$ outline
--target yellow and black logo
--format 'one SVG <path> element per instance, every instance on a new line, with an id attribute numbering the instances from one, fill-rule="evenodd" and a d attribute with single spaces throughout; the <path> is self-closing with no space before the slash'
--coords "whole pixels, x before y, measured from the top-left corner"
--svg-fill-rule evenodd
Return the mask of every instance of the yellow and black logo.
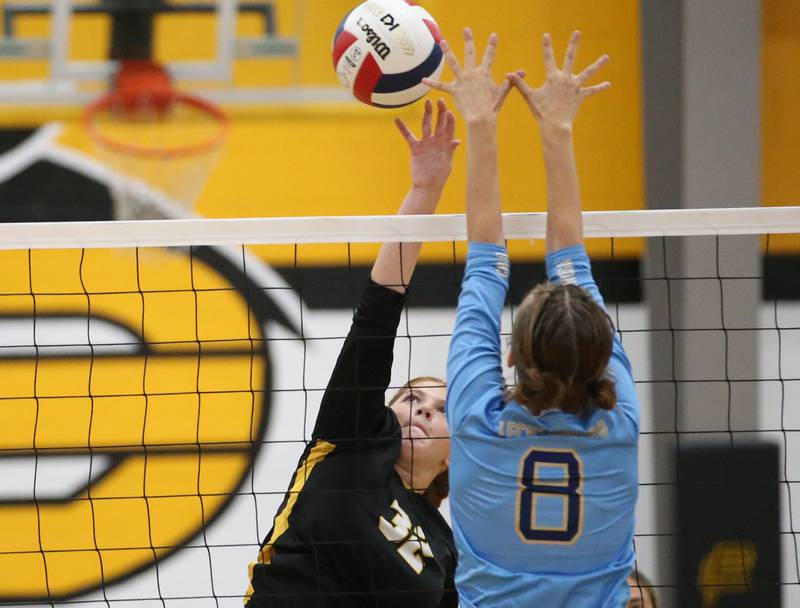
<path id="1" fill-rule="evenodd" d="M 755 544 L 749 541 L 731 541 L 717 542 L 701 561 L 698 569 L 697 584 L 702 600 L 702 608 L 716 608 L 724 595 L 740 595 L 750 593 L 754 586 L 753 573 L 757 560 L 757 549 Z"/>
<path id="2" fill-rule="evenodd" d="M 201 247 L 190 249 L 23 251 L 0 252 L 0 503 L 0 602 L 59 601 L 117 583 L 162 561 L 199 534 L 223 512 L 242 486 L 262 443 L 270 411 L 270 365 L 264 328 L 269 321 L 293 328 L 253 272 L 242 252 Z M 51 201 L 42 206 L 35 196 L 24 204 L 0 206 L 0 221 L 55 219 L 113 219 L 105 203 L 92 206 L 91 190 L 64 196 L 88 204 L 93 216 L 68 217 Z M 52 182 L 58 171 L 41 165 L 36 180 L 24 174 L 12 184 L 26 187 L 3 201 L 19 201 L 32 184 Z"/>

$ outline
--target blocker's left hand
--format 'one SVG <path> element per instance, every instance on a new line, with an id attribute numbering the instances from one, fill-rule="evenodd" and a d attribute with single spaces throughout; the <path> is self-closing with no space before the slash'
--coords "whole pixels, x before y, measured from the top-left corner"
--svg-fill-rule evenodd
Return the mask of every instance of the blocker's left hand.
<path id="1" fill-rule="evenodd" d="M 473 33 L 469 27 L 464 29 L 464 64 L 460 64 L 447 41 L 443 40 L 440 44 L 447 62 L 455 78 L 453 82 L 447 83 L 425 78 L 422 82 L 432 88 L 452 95 L 458 109 L 467 124 L 489 120 L 495 120 L 512 86 L 510 81 L 506 80 L 499 84 L 494 82 L 492 72 L 499 38 L 494 33 L 490 35 L 482 60 L 478 63 Z M 514 74 L 520 78 L 524 78 L 525 72 L 520 70 Z"/>
<path id="2" fill-rule="evenodd" d="M 433 104 L 427 99 L 425 103 L 425 110 L 422 122 L 422 136 L 419 140 L 401 119 L 395 120 L 397 126 L 409 146 L 411 157 L 412 188 L 429 191 L 442 191 L 451 171 L 454 152 L 461 142 L 455 138 L 455 116 L 447 107 L 444 101 L 440 99 L 437 103 L 437 114 L 435 128 L 433 124 Z"/>

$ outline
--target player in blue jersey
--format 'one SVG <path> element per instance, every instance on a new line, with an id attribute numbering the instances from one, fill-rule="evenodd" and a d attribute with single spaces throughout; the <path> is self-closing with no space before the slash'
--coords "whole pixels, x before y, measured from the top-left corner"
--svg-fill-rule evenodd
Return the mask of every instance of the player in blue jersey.
<path id="1" fill-rule="evenodd" d="M 586 82 L 608 59 L 604 56 L 577 75 L 571 73 L 580 34 L 572 35 L 562 69 L 557 68 L 549 35 L 544 36 L 545 84 L 533 90 L 519 73 L 507 75 L 528 103 L 540 127 L 548 187 L 547 246 L 546 266 L 549 282 L 532 289 L 516 310 L 508 361 L 515 369 L 517 384 L 507 392 L 503 380 L 500 322 L 508 287 L 510 268 L 503 234 L 497 160 L 496 118 L 502 87 L 493 81 L 491 73 L 497 38 L 492 35 L 482 61 L 478 61 L 471 31 L 465 30 L 465 64 L 460 65 L 446 43 L 442 43 L 456 81 L 429 84 L 452 95 L 466 123 L 468 137 L 467 224 L 470 245 L 448 363 L 447 415 L 452 439 L 450 470 L 452 523 L 459 554 L 456 581 L 462 607 L 625 608 L 630 594 L 626 578 L 633 568 L 634 513 L 637 494 L 637 458 L 639 407 L 630 364 L 593 278 L 583 241 L 580 195 L 572 141 L 573 121 L 583 100 L 610 87 L 608 82 L 584 88 Z"/>

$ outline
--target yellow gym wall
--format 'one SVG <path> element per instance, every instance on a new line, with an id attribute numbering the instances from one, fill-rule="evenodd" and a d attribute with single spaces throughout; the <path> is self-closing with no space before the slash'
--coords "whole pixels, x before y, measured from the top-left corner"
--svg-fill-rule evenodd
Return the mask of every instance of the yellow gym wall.
<path id="1" fill-rule="evenodd" d="M 762 206 L 799 205 L 800 201 L 800 117 L 797 110 L 800 105 L 800 80 L 797 76 L 797 70 L 791 67 L 793 61 L 800 56 L 800 6 L 796 0 L 763 0 L 762 102 Z M 795 235 L 774 235 L 768 239 L 763 239 L 763 248 L 771 253 L 800 254 L 800 243 Z"/>
<path id="2" fill-rule="evenodd" d="M 762 112 L 762 205 L 800 205 L 800 107 L 800 81 L 795 63 L 800 56 L 800 4 L 795 0 L 762 0 L 764 8 L 762 74 L 763 81 Z"/>
<path id="3" fill-rule="evenodd" d="M 416 129 L 421 116 L 421 103 L 395 112 L 350 104 L 304 106 L 228 108 L 234 123 L 225 150 L 198 203 L 200 213 L 212 217 L 307 215 L 391 214 L 397 209 L 409 183 L 407 150 L 392 121 L 398 115 Z M 601 3 L 591 0 L 569 2 L 502 0 L 493 4 L 471 0 L 437 0 L 422 3 L 435 15 L 445 35 L 460 49 L 461 29 L 470 24 L 481 42 L 494 30 L 501 36 L 496 68 L 498 77 L 512 69 L 527 68 L 532 83 L 542 80 L 540 40 L 543 31 L 551 31 L 560 55 L 573 28 L 585 31 L 578 61 L 584 66 L 604 52 L 612 57 L 601 77 L 614 83 L 611 92 L 587 102 L 577 125 L 576 145 L 587 209 L 641 208 L 643 203 L 641 102 L 639 53 L 638 0 Z M 299 60 L 250 60 L 236 65 L 236 83 L 243 86 L 292 83 L 339 86 L 330 59 L 331 38 L 339 21 L 354 4 L 354 0 L 307 1 L 302 17 L 294 0 L 277 0 L 279 27 L 286 35 L 303 33 Z M 507 211 L 544 210 L 545 190 L 536 126 L 522 100 L 514 94 L 503 114 L 500 127 L 501 160 L 504 207 Z M 156 47 L 161 58 L 184 59 L 213 42 L 213 21 L 207 17 L 160 19 Z M 47 115 L 23 107 L 1 122 L 25 122 L 31 116 L 38 120 L 67 119 L 64 141 L 88 152 L 92 148 L 79 125 L 77 109 L 50 110 Z M 73 33 L 77 59 L 99 58 L 105 51 L 91 42 L 105 39 L 109 20 L 100 17 L 76 21 Z M 457 154 L 455 169 L 439 211 L 447 213 L 463 212 L 465 172 L 465 150 Z M 45 26 L 32 18 L 19 24 L 24 34 L 32 35 Z M 256 33 L 257 21 L 244 17 L 239 25 L 242 32 Z M 0 77 L 13 77 L 10 72 L 0 65 Z"/>
<path id="4" fill-rule="evenodd" d="M 278 215 L 291 210 L 292 214 L 360 214 L 393 213 L 408 184 L 406 150 L 391 121 L 397 114 L 417 127 L 421 105 L 397 112 L 360 107 L 305 111 L 293 107 L 275 111 L 263 118 L 252 113 L 237 118 L 224 162 L 219 166 L 201 202 L 201 209 L 210 215 Z M 640 208 L 642 204 L 641 119 L 640 72 L 638 46 L 638 1 L 613 2 L 613 9 L 589 0 L 569 4 L 542 1 L 487 3 L 474 0 L 440 0 L 428 3 L 446 35 L 459 49 L 462 26 L 473 25 L 478 40 L 484 40 L 493 29 L 499 33 L 501 41 L 497 62 L 498 75 L 521 66 L 529 70 L 531 82 L 542 78 L 540 40 L 541 32 L 550 30 L 561 49 L 573 27 L 586 31 L 580 57 L 585 62 L 606 51 L 613 59 L 603 76 L 615 84 L 613 91 L 587 105 L 577 128 L 577 144 L 588 208 Z M 534 123 L 523 103 L 514 96 L 501 119 L 501 147 L 505 206 L 508 211 L 543 209 L 544 188 Z M 330 64 L 330 34 L 353 0 L 336 0 L 320 4 L 306 30 L 321 33 L 304 38 L 302 62 L 304 81 L 316 84 L 335 84 L 335 76 Z M 460 153 L 442 211 L 463 211 L 464 152 Z"/>

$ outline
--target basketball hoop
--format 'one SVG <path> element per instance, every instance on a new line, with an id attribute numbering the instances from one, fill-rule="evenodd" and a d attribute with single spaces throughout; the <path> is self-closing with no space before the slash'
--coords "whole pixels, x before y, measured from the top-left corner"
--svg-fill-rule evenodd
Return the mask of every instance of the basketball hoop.
<path id="1" fill-rule="evenodd" d="M 90 105 L 84 113 L 84 122 L 100 157 L 118 172 L 155 188 L 191 211 L 218 157 L 228 131 L 228 119 L 220 108 L 197 96 L 177 91 L 172 86 L 171 79 L 162 66 L 146 60 L 125 60 L 116 78 L 114 90 Z M 122 216 L 131 217 L 135 202 L 126 200 L 132 188 L 121 182 L 114 195 Z"/>

